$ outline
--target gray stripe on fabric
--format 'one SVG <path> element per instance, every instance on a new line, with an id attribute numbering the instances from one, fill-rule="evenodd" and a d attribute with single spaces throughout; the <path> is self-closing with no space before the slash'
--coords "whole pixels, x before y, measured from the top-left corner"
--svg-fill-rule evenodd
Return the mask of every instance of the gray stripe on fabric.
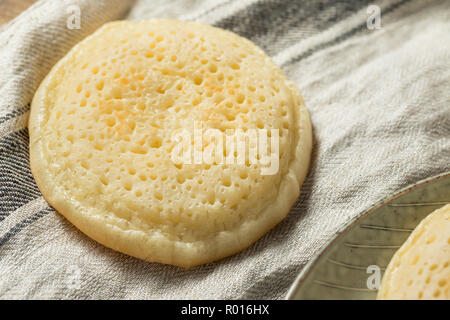
<path id="1" fill-rule="evenodd" d="M 327 42 L 318 45 L 310 49 L 298 56 L 294 57 L 289 60 L 284 62 L 281 66 L 284 66 L 298 62 L 322 50 L 340 43 L 354 36 L 367 28 L 366 21 L 357 26 L 353 28 L 349 31 Z M 410 0 L 403 0 L 383 10 L 383 14 L 384 16 L 394 11 L 399 8 L 403 5 L 412 1 Z"/>
<path id="2" fill-rule="evenodd" d="M 0 223 L 0 239 L 20 222 L 24 220 L 33 214 L 46 208 L 50 206 L 42 196 L 35 199 L 20 207 L 14 211 Z"/>
<path id="3" fill-rule="evenodd" d="M 26 104 L 25 106 L 19 107 L 16 109 L 10 112 L 7 112 L 5 115 L 1 116 L 0 117 L 0 125 L 1 125 L 5 122 L 11 119 L 19 116 L 24 114 L 29 111 L 30 107 L 30 104 Z"/>
<path id="4" fill-rule="evenodd" d="M 317 33 L 330 27 L 334 24 L 348 17 L 373 2 L 372 0 L 350 1 L 341 1 L 337 2 L 333 0 L 309 1 L 305 2 L 301 1 L 291 1 L 269 0 L 254 3 L 233 15 L 214 23 L 215 26 L 230 30 L 238 34 L 251 40 L 265 50 L 269 55 L 273 55 L 295 42 L 307 37 L 312 33 Z M 282 40 L 289 34 L 289 41 Z M 292 35 L 288 31 L 295 31 Z"/>
<path id="5" fill-rule="evenodd" d="M 47 208 L 39 211 L 28 217 L 19 223 L 7 232 L 4 236 L 0 238 L 0 247 L 3 245 L 13 237 L 23 230 L 25 228 L 46 215 L 54 211 L 53 207 L 49 207 Z"/>
<path id="6" fill-rule="evenodd" d="M 12 133 L 0 140 L 0 201 L 1 205 L 0 212 L 0 222 L 13 211 L 41 195 L 36 185 L 29 166 L 28 131 L 25 127 L 24 129 Z"/>

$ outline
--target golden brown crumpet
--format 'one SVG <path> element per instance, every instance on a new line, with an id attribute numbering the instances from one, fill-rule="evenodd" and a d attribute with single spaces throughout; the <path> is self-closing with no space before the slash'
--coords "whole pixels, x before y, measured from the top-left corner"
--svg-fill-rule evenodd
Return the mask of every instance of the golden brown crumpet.
<path id="1" fill-rule="evenodd" d="M 450 299 L 450 204 L 435 211 L 429 215 L 418 225 L 399 250 L 394 255 L 385 272 L 377 298 L 382 299 Z"/>
<path id="2" fill-rule="evenodd" d="M 298 90 L 265 53 L 251 42 L 233 33 L 199 23 L 159 19 L 139 22 L 127 21 L 108 23 L 77 45 L 57 63 L 39 87 L 33 100 L 29 123 L 31 168 L 37 183 L 46 200 L 85 234 L 112 249 L 150 261 L 189 267 L 213 261 L 235 253 L 249 246 L 284 218 L 299 195 L 300 187 L 306 176 L 310 158 L 312 133 L 308 114 Z M 261 175 L 261 163 L 228 164 L 218 163 L 185 164 L 172 162 L 171 153 L 178 142 L 173 139 L 174 132 L 183 128 L 192 133 L 194 123 L 201 123 L 203 130 L 214 128 L 225 134 L 228 130 L 279 129 L 279 168 L 275 174 Z"/>

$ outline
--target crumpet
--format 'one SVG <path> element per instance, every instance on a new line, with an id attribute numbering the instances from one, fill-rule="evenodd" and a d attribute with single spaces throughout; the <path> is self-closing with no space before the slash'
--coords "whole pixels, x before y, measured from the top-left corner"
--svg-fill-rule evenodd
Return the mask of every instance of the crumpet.
<path id="1" fill-rule="evenodd" d="M 118 22 L 108 23 L 74 47 L 65 57 L 56 64 L 40 86 L 33 99 L 29 124 L 31 169 L 40 190 L 47 201 L 85 234 L 108 247 L 145 260 L 188 267 L 213 261 L 235 253 L 249 246 L 284 218 L 299 195 L 301 185 L 307 173 L 312 145 L 312 136 L 309 116 L 297 88 L 262 50 L 249 41 L 231 32 L 193 22 L 158 19 L 141 22 Z M 266 130 L 269 138 L 273 137 L 272 132 L 277 132 L 277 169 L 269 174 L 261 174 L 264 164 L 246 159 L 243 163 L 203 162 L 196 161 L 180 163 L 173 160 L 172 155 L 179 141 L 173 138 L 176 131 L 195 132 L 195 124 L 200 124 L 201 132 L 211 128 L 226 135 L 234 131 Z M 194 150 L 204 151 L 207 146 L 191 143 Z M 237 153 L 223 149 L 224 156 Z"/>
<path id="2" fill-rule="evenodd" d="M 414 230 L 405 242 L 392 258 L 385 272 L 378 294 L 377 299 L 450 299 L 450 204 L 435 211 L 426 217 Z"/>

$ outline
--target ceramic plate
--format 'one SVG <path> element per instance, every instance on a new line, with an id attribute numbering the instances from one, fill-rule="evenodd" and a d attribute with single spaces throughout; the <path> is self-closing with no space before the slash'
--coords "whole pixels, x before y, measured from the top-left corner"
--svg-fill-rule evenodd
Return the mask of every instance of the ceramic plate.
<path id="1" fill-rule="evenodd" d="M 422 219 L 436 209 L 450 202 L 450 172 L 420 182 L 404 189 L 359 215 L 340 230 L 332 239 L 305 267 L 295 281 L 288 294 L 287 299 L 375 299 L 377 291 L 375 288 L 378 280 L 374 277 L 382 276 L 384 271 L 392 256 Z"/>

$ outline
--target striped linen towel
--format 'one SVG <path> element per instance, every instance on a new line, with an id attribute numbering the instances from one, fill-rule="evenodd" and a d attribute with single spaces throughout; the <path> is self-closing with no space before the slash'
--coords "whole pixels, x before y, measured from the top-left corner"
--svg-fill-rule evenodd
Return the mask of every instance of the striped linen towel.
<path id="1" fill-rule="evenodd" d="M 0 298 L 112 299 L 167 298 L 283 299 L 291 283 L 305 264 L 344 223 L 373 204 L 409 184 L 450 170 L 450 1 L 442 0 L 343 1 L 221 0 L 130 1 L 126 0 L 72 1 L 42 0 L 0 30 Z M 264 49 L 300 88 L 311 114 L 315 142 L 310 173 L 302 189 L 302 194 L 286 219 L 247 250 L 218 262 L 187 270 L 143 261 L 112 251 L 85 236 L 52 209 L 41 196 L 29 169 L 27 120 L 30 102 L 37 87 L 54 63 L 75 44 L 107 21 L 121 19 L 139 20 L 152 17 L 166 17 L 200 21 L 233 31 L 251 40 Z M 67 28 L 74 4 L 80 9 L 80 29 Z M 381 13 L 380 21 L 371 16 L 378 7 Z"/>

